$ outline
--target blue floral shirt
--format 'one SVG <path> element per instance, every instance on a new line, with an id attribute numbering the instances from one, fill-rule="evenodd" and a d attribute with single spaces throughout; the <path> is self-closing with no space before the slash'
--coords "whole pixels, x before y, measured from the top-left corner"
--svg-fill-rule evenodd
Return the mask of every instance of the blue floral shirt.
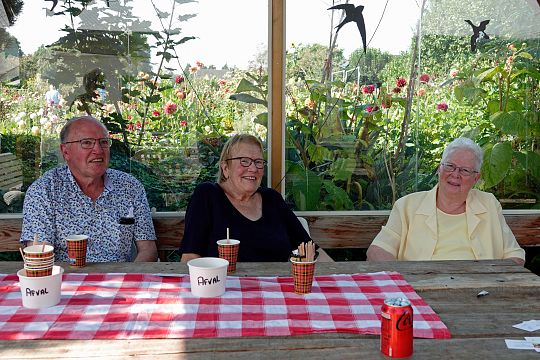
<path id="1" fill-rule="evenodd" d="M 33 240 L 34 234 L 38 234 L 40 240 L 46 240 L 55 247 L 55 261 L 69 262 L 65 240 L 68 235 L 81 234 L 88 235 L 87 262 L 124 262 L 133 260 L 134 241 L 143 240 L 155 240 L 156 238 L 146 194 L 141 183 L 130 174 L 108 168 L 105 174 L 105 189 L 95 202 L 82 192 L 67 166 L 63 165 L 48 171 L 30 186 L 24 200 L 21 242 Z M 132 208 L 134 221 L 119 220 L 128 216 Z"/>

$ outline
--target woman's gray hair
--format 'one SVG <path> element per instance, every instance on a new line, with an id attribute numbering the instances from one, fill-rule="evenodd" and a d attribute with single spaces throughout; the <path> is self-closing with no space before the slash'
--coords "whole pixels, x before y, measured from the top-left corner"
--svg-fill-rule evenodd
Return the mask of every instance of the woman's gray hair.
<path id="1" fill-rule="evenodd" d="M 475 169 L 476 171 L 480 171 L 482 165 L 483 157 L 483 151 L 481 147 L 472 140 L 468 138 L 464 137 L 459 137 L 454 140 L 448 144 L 443 153 L 441 161 L 443 163 L 447 161 L 451 154 L 458 150 L 465 150 L 469 151 L 474 155 L 476 164 Z"/>
<path id="2" fill-rule="evenodd" d="M 252 135 L 248 134 L 236 134 L 227 141 L 224 146 L 221 153 L 219 163 L 219 167 L 218 172 L 216 178 L 217 182 L 220 184 L 227 180 L 224 176 L 221 166 L 222 163 L 229 160 L 225 160 L 231 158 L 233 150 L 241 143 L 246 143 L 255 145 L 259 147 L 262 153 L 264 153 L 262 142 L 256 137 Z"/>

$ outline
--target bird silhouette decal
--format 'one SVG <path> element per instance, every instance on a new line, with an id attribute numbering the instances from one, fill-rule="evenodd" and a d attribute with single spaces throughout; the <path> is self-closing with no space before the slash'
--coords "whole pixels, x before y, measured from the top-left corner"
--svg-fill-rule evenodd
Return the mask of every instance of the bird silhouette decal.
<path id="1" fill-rule="evenodd" d="M 52 12 L 57 5 L 58 1 L 59 0 L 43 0 L 46 1 L 52 1 L 52 6 L 50 10 Z"/>
<path id="2" fill-rule="evenodd" d="M 341 23 L 336 26 L 336 34 L 346 24 L 350 22 L 355 22 L 362 38 L 364 53 L 366 53 L 367 46 L 366 43 L 366 32 L 364 18 L 362 12 L 365 7 L 360 5 L 355 7 L 353 4 L 339 4 L 341 5 L 331 6 L 328 10 L 340 9 L 345 11 L 345 17 Z"/>
<path id="3" fill-rule="evenodd" d="M 471 37 L 470 45 L 471 49 L 471 52 L 476 52 L 477 47 L 479 40 L 484 39 L 489 39 L 489 36 L 485 33 L 486 27 L 490 20 L 485 20 L 481 22 L 478 26 L 476 26 L 469 20 L 464 20 L 472 27 L 473 33 Z"/>

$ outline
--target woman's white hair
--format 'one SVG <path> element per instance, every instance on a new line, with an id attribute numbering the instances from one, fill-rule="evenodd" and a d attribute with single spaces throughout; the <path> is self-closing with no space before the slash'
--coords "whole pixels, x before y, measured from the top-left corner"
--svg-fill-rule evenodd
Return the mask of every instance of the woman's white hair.
<path id="1" fill-rule="evenodd" d="M 471 152 L 474 156 L 476 165 L 475 170 L 480 171 L 482 165 L 483 157 L 483 151 L 481 147 L 472 140 L 468 138 L 464 137 L 459 137 L 454 140 L 448 144 L 443 153 L 441 163 L 447 162 L 447 160 L 455 151 L 460 150 L 466 150 Z"/>

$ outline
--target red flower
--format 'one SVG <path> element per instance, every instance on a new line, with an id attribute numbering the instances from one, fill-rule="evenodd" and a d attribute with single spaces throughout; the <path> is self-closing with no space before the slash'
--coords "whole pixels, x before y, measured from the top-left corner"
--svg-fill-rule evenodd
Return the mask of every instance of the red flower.
<path id="1" fill-rule="evenodd" d="M 375 85 L 371 84 L 372 85 L 364 85 L 362 88 L 362 92 L 365 94 L 370 94 L 374 92 L 375 90 Z"/>
<path id="2" fill-rule="evenodd" d="M 173 102 L 172 101 L 168 101 L 164 106 L 164 112 L 168 115 L 170 115 L 177 111 L 177 105 Z"/>
<path id="3" fill-rule="evenodd" d="M 376 106 L 367 106 L 366 108 L 366 112 L 370 113 L 375 112 L 379 110 L 379 107 L 375 105 Z"/>
<path id="4" fill-rule="evenodd" d="M 152 114 L 154 117 L 159 117 L 160 116 L 160 112 L 158 111 L 153 111 Z"/>
<path id="5" fill-rule="evenodd" d="M 448 105 L 444 102 L 440 102 L 442 103 L 437 104 L 437 110 L 442 111 L 447 111 L 448 109 Z"/>
<path id="6" fill-rule="evenodd" d="M 396 79 L 396 86 L 401 88 L 402 87 L 406 86 L 407 85 L 407 81 L 402 77 Z"/>
<path id="7" fill-rule="evenodd" d="M 137 121 L 136 125 L 137 129 L 141 129 L 142 127 L 142 123 L 139 121 Z"/>
<path id="8" fill-rule="evenodd" d="M 175 83 L 178 84 L 180 84 L 185 80 L 183 76 L 179 75 L 177 75 L 175 79 Z"/>
<path id="9" fill-rule="evenodd" d="M 397 94 L 397 93 L 401 93 L 401 88 L 399 87 L 395 87 L 392 91 Z"/>
<path id="10" fill-rule="evenodd" d="M 424 73 L 425 74 L 420 75 L 419 79 L 421 83 L 428 83 L 430 79 L 430 76 L 429 75 Z"/>
<path id="11" fill-rule="evenodd" d="M 226 81 L 222 79 L 221 78 L 218 82 L 219 85 L 222 86 L 226 85 Z"/>
<path id="12" fill-rule="evenodd" d="M 187 121 L 185 120 L 181 120 L 180 123 L 180 125 L 184 127 L 188 125 Z"/>
<path id="13" fill-rule="evenodd" d="M 196 63 L 197 67 L 201 68 L 205 66 L 204 65 L 202 62 L 198 61 Z"/>
<path id="14" fill-rule="evenodd" d="M 130 123 L 128 123 L 127 126 L 127 130 L 129 131 L 133 131 L 134 129 L 134 124 Z"/>
<path id="15" fill-rule="evenodd" d="M 132 115 L 127 115 L 127 119 L 130 120 L 132 119 Z"/>

